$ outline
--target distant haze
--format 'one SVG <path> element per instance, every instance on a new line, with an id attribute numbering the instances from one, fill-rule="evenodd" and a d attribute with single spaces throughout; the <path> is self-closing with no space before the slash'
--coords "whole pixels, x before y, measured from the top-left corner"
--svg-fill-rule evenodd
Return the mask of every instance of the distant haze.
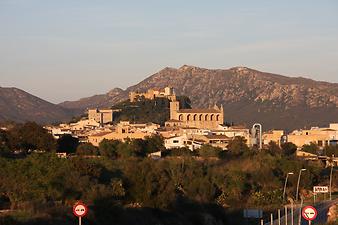
<path id="1" fill-rule="evenodd" d="M 267 0 L 253 1 L 223 1 L 219 0 L 209 1 L 196 0 L 186 1 L 173 0 L 169 1 L 155 0 L 150 1 L 66 0 L 51 1 L 41 0 L 0 0 L 0 86 L 15 86 L 54 103 L 104 93 L 115 87 L 125 88 L 140 81 L 167 66 L 176 67 L 186 64 L 209 68 L 227 68 L 237 66 L 244 66 L 263 71 L 292 76 L 298 76 L 338 83 L 338 0 L 327 0 L 271 1 Z"/>

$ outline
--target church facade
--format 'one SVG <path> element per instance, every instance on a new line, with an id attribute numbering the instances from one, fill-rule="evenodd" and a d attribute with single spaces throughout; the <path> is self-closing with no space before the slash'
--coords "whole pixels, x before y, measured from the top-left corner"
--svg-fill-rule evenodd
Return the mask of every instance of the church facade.
<path id="1" fill-rule="evenodd" d="M 175 126 L 182 127 L 190 127 L 206 129 L 216 129 L 224 123 L 224 117 L 223 106 L 219 107 L 216 104 L 213 108 L 201 109 L 180 109 L 179 100 L 178 102 L 176 99 L 170 102 L 170 120 L 166 122 L 166 126 L 175 127 Z"/>

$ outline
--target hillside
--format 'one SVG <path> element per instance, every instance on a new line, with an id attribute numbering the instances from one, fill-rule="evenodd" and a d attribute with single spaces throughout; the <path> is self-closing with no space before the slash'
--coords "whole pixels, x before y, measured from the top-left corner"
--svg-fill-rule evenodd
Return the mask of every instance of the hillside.
<path id="1" fill-rule="evenodd" d="M 115 109 L 119 109 L 122 111 L 114 113 L 114 122 L 124 121 L 127 120 L 136 123 L 144 123 L 151 122 L 159 124 L 163 126 L 167 120 L 169 120 L 170 111 L 169 108 L 169 100 L 164 98 L 155 98 L 154 100 L 144 99 L 135 102 L 131 102 L 128 100 L 118 103 L 111 108 Z M 179 101 L 182 108 L 190 108 L 190 101 L 188 97 L 182 96 L 177 96 L 177 100 Z"/>
<path id="2" fill-rule="evenodd" d="M 31 121 L 35 121 L 39 123 L 47 123 L 51 122 L 64 121 L 68 120 L 72 118 L 72 114 L 71 110 L 62 108 L 63 107 L 58 106 L 34 96 L 26 92 L 16 88 L 6 88 L 0 87 L 0 121 L 13 121 L 18 122 Z"/>
<path id="3" fill-rule="evenodd" d="M 214 104 L 223 104 L 225 111 L 225 121 L 230 122 L 245 124 L 249 126 L 256 122 L 262 123 L 265 129 L 288 129 L 301 128 L 305 126 L 324 126 L 331 122 L 338 121 L 338 84 L 325 82 L 321 82 L 299 77 L 295 78 L 262 72 L 244 67 L 236 67 L 229 69 L 207 69 L 191 66 L 184 65 L 178 69 L 174 68 L 165 68 L 139 83 L 124 90 L 120 89 L 114 89 L 106 94 L 82 99 L 78 101 L 60 103 L 61 106 L 72 109 L 82 110 L 88 107 L 107 107 L 128 98 L 129 91 L 144 91 L 150 88 L 163 88 L 166 86 L 171 86 L 175 88 L 177 94 L 187 96 L 191 99 L 193 107 L 207 107 Z"/>

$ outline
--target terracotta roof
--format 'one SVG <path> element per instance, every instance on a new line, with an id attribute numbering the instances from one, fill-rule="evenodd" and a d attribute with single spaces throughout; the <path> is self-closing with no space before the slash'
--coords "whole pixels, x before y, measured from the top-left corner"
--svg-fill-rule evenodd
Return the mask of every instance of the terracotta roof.
<path id="1" fill-rule="evenodd" d="M 215 109 L 182 109 L 177 112 L 179 113 L 220 113 L 220 111 Z"/>
<path id="2" fill-rule="evenodd" d="M 230 140 L 232 139 L 224 135 L 206 135 L 205 137 L 209 139 L 221 139 L 226 140 Z"/>
<path id="3" fill-rule="evenodd" d="M 165 122 L 181 122 L 183 121 L 172 119 L 169 120 Z"/>
<path id="4" fill-rule="evenodd" d="M 100 133 L 99 133 L 91 135 L 93 137 L 99 137 L 104 136 L 113 132 L 102 132 Z"/>
<path id="5" fill-rule="evenodd" d="M 324 128 L 326 129 L 322 129 L 322 131 L 336 131 L 336 130 L 329 128 Z"/>

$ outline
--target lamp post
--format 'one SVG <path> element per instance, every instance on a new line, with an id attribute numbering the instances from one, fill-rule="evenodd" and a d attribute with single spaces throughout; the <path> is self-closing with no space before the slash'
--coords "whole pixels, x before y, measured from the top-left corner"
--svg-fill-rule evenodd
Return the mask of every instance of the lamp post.
<path id="1" fill-rule="evenodd" d="M 333 165 L 331 165 L 330 178 L 330 182 L 329 180 L 330 184 L 329 182 L 330 188 L 330 194 L 329 192 L 330 195 L 329 197 L 331 201 L 332 199 L 332 177 L 333 169 Z"/>
<path id="2" fill-rule="evenodd" d="M 304 169 L 300 169 L 297 183 L 296 196 L 296 203 L 298 201 L 298 197 L 299 189 L 300 179 L 302 171 L 306 171 L 306 169 L 302 168 Z"/>
<path id="3" fill-rule="evenodd" d="M 295 173 L 292 172 L 291 172 L 287 173 L 287 175 L 285 181 L 283 193 L 283 203 L 285 199 L 285 195 L 287 183 L 288 177 L 289 175 L 293 175 Z"/>

